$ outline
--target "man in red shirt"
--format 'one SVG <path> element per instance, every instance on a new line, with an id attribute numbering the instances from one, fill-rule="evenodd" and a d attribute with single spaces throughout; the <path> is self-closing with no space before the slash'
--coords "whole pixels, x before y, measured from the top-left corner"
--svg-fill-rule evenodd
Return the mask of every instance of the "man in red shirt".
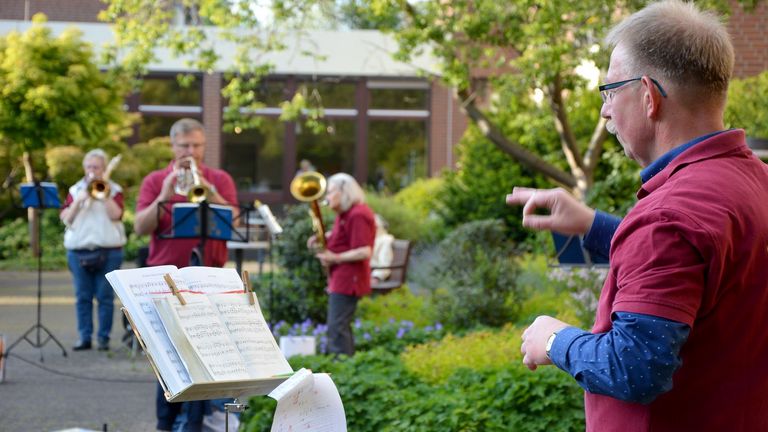
<path id="1" fill-rule="evenodd" d="M 188 198 L 175 192 L 175 187 L 178 170 L 189 166 L 189 159 L 194 158 L 198 169 L 200 181 L 210 191 L 207 201 L 211 204 L 219 204 L 232 206 L 236 216 L 237 196 L 234 182 L 229 174 L 222 170 L 211 168 L 203 164 L 203 158 L 205 151 L 205 137 L 203 125 L 195 119 L 180 119 L 172 126 L 170 134 L 174 159 L 166 168 L 152 172 L 143 180 L 138 197 L 134 227 L 137 234 L 142 235 L 152 234 L 147 264 L 151 266 L 162 265 L 175 265 L 180 268 L 189 265 L 192 252 L 200 240 L 193 238 L 183 239 L 161 238 L 160 235 L 169 235 L 171 230 L 171 214 L 164 209 L 170 210 L 172 204 L 186 202 Z M 205 244 L 204 265 L 218 267 L 224 266 L 227 259 L 226 241 L 208 239 Z"/>
<path id="2" fill-rule="evenodd" d="M 768 357 L 768 267 L 768 168 L 747 148 L 743 130 L 724 130 L 723 112 L 734 61 L 733 48 L 726 30 L 717 17 L 698 10 L 694 5 L 675 0 L 652 4 L 619 24 L 607 37 L 613 49 L 605 84 L 599 87 L 604 101 L 601 113 L 628 155 L 643 167 L 637 204 L 622 221 L 588 208 L 562 190 L 515 189 L 506 202 L 523 205 L 523 226 L 583 235 L 585 248 L 610 252 L 610 270 L 602 291 L 592 332 L 587 332 L 547 316 L 538 317 L 523 334 L 524 363 L 531 369 L 551 363 L 571 374 L 584 389 L 588 431 L 768 431 Z M 551 210 L 549 216 L 534 213 L 538 206 Z"/>
<path id="3" fill-rule="evenodd" d="M 205 133 L 203 125 L 195 119 L 184 118 L 173 124 L 170 131 L 170 136 L 174 159 L 166 168 L 152 172 L 143 180 L 138 197 L 134 229 L 138 235 L 152 234 L 147 262 L 148 266 L 174 265 L 180 268 L 189 266 L 193 251 L 198 245 L 200 240 L 196 238 L 164 238 L 160 236 L 170 235 L 172 223 L 170 209 L 173 204 L 187 202 L 187 196 L 176 193 L 177 170 L 190 167 L 189 159 L 193 158 L 199 171 L 199 181 L 209 191 L 207 202 L 214 204 L 228 205 L 233 207 L 233 216 L 237 214 L 237 197 L 234 182 L 229 174 L 221 170 L 208 167 L 203 164 L 205 149 Z M 165 400 L 162 388 L 158 385 L 156 399 L 157 419 L 157 429 L 171 431 L 182 409 L 182 403 L 170 403 Z M 227 261 L 226 240 L 207 239 L 203 254 L 204 266 L 222 267 Z M 185 420 L 192 428 L 201 428 L 204 412 L 208 410 L 207 401 L 186 401 Z"/>

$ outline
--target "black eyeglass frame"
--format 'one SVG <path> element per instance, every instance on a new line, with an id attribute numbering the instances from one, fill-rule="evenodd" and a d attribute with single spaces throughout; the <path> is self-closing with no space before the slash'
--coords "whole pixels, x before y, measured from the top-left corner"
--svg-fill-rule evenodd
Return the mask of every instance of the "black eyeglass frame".
<path id="1" fill-rule="evenodd" d="M 634 78 L 600 85 L 598 88 L 604 102 L 608 101 L 608 98 L 605 92 L 609 90 L 614 90 L 619 88 L 629 83 L 642 80 L 643 76 Z M 667 94 L 661 85 L 655 78 L 649 77 L 649 78 L 658 89 L 661 95 L 666 98 Z"/>

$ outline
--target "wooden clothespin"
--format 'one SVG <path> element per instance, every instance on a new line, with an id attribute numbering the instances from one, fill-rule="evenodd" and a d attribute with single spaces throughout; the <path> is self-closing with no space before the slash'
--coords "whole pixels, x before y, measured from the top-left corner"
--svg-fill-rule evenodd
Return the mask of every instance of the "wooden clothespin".
<path id="1" fill-rule="evenodd" d="M 254 305 L 255 304 L 254 299 L 254 297 L 252 293 L 251 283 L 248 272 L 247 270 L 243 270 L 242 275 L 243 283 L 244 285 L 244 289 L 249 300 L 250 305 Z"/>
<path id="2" fill-rule="evenodd" d="M 181 305 L 186 305 L 186 302 L 177 287 L 175 283 L 169 274 L 166 273 L 164 276 L 164 279 L 170 288 L 172 293 L 177 297 Z"/>

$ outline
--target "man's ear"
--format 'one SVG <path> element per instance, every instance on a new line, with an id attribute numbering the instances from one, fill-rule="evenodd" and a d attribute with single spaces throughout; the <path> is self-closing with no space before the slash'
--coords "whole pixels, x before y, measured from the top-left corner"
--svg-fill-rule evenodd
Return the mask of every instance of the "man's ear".
<path id="1" fill-rule="evenodd" d="M 649 76 L 642 76 L 641 81 L 643 86 L 644 94 L 643 102 L 646 112 L 646 116 L 650 119 L 656 119 L 660 114 L 662 101 L 663 97 L 657 86 L 653 82 Z"/>

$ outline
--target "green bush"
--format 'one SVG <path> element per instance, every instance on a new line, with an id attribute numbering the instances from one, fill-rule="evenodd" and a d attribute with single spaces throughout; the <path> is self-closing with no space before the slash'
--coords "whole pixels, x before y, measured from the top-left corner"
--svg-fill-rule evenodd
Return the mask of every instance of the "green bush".
<path id="1" fill-rule="evenodd" d="M 534 373 L 529 371 L 519 362 L 503 364 L 494 369 L 473 370 L 469 368 L 459 369 L 441 384 L 429 384 L 408 370 L 399 357 L 381 349 L 358 354 L 342 361 L 331 361 L 329 356 L 293 357 L 289 362 L 296 369 L 304 367 L 316 372 L 330 373 L 344 404 L 348 430 L 358 432 L 482 431 L 486 432 L 517 431 L 576 431 L 584 429 L 583 392 L 568 375 L 552 367 L 541 368 Z M 269 431 L 276 403 L 268 397 L 250 398 L 249 407 L 243 419 L 243 430 L 249 432 Z"/>
<path id="2" fill-rule="evenodd" d="M 273 291 L 273 309 L 269 311 L 269 319 L 273 322 L 283 320 L 289 322 L 299 322 L 309 319 L 318 322 L 325 322 L 327 306 L 327 296 L 325 292 L 327 278 L 319 262 L 306 246 L 307 239 L 312 235 L 312 226 L 307 204 L 288 207 L 281 224 L 285 228 L 276 245 L 277 256 L 276 263 L 283 271 L 275 276 Z M 330 230 L 332 220 L 326 212 L 324 219 L 326 229 Z M 260 297 L 268 300 L 266 291 L 260 290 Z"/>
<path id="3" fill-rule="evenodd" d="M 499 331 L 483 330 L 472 332 L 460 338 L 450 334 L 441 340 L 407 348 L 401 357 L 407 369 L 426 382 L 436 384 L 444 382 L 459 369 L 468 368 L 475 370 L 494 369 L 516 362 L 522 361 L 520 351 L 521 329 L 506 326 Z"/>
<path id="4" fill-rule="evenodd" d="M 440 221 L 438 220 L 422 217 L 417 210 L 399 203 L 394 197 L 369 191 L 366 194 L 366 202 L 374 212 L 380 214 L 387 222 L 388 226 L 388 230 L 394 237 L 402 239 L 407 239 L 415 242 L 430 238 L 436 230 L 439 230 Z"/>
<path id="5" fill-rule="evenodd" d="M 391 320 L 413 322 L 416 327 L 423 327 L 433 324 L 436 320 L 436 312 L 433 306 L 425 296 L 417 296 L 412 293 L 406 284 L 405 286 L 389 294 L 376 296 L 366 297 L 360 300 L 358 304 L 357 315 L 361 320 L 379 324 L 387 323 Z"/>
<path id="6" fill-rule="evenodd" d="M 759 138 L 768 138 L 768 108 L 765 103 L 768 99 L 768 71 L 752 77 L 732 80 L 730 84 L 728 100 L 724 116 L 726 127 L 739 128 L 745 129 L 747 136 Z"/>
<path id="7" fill-rule="evenodd" d="M 456 227 L 464 223 L 477 220 L 496 219 L 504 221 L 506 231 L 505 236 L 509 236 L 517 241 L 523 241 L 530 236 L 531 231 L 518 229 L 521 225 L 521 212 L 506 205 L 505 196 L 512 191 L 514 186 L 534 186 L 547 184 L 535 181 L 536 177 L 484 138 L 476 128 L 471 127 L 462 139 L 458 148 L 459 156 L 458 170 L 444 172 L 444 183 L 438 194 L 437 212 L 448 227 Z"/>
<path id="8" fill-rule="evenodd" d="M 28 221 L 24 216 L 5 223 L 0 228 L 0 268 L 19 270 L 29 270 L 37 267 L 37 258 L 33 256 L 30 246 L 29 239 Z M 59 212 L 54 210 L 42 211 L 41 226 L 42 263 L 45 270 L 55 270 L 66 268 L 66 251 L 63 245 L 63 225 L 59 219 Z"/>
<path id="9" fill-rule="evenodd" d="M 437 319 L 451 329 L 464 329 L 476 326 L 499 326 L 516 320 L 521 294 L 516 285 L 517 264 L 514 260 L 514 248 L 512 243 L 507 237 L 503 222 L 499 220 L 486 220 L 467 223 L 458 227 L 438 245 L 436 258 L 430 266 L 433 277 L 425 281 L 426 286 L 433 294 L 433 299 L 437 312 Z"/>

